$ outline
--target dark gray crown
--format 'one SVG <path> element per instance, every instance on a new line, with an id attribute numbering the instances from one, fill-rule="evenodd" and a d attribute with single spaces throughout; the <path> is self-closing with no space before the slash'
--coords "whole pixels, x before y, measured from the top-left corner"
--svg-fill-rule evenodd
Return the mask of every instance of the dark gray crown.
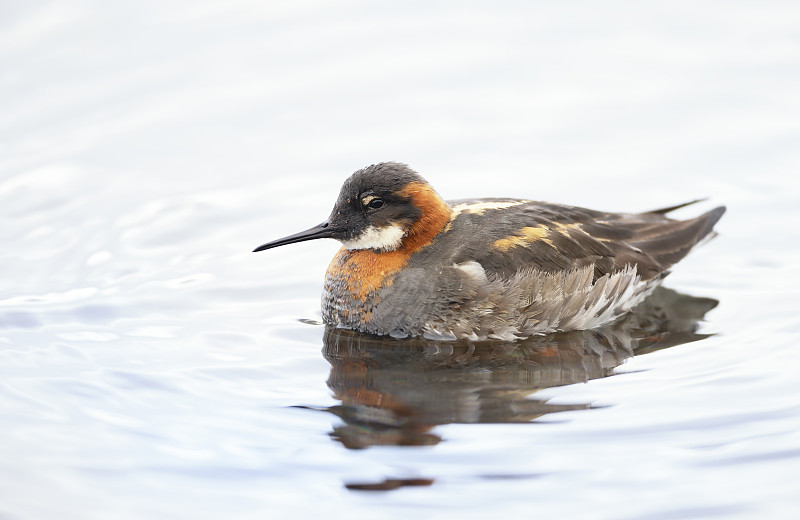
<path id="1" fill-rule="evenodd" d="M 405 164 L 396 162 L 384 162 L 371 165 L 354 172 L 344 183 L 340 193 L 349 197 L 357 197 L 366 192 L 370 192 L 378 196 L 383 196 L 398 192 L 411 182 L 428 183 L 421 176 Z"/>

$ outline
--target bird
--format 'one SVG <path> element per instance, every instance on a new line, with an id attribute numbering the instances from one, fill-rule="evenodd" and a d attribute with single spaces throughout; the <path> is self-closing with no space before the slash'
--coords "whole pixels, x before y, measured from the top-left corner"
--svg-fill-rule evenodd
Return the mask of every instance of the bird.
<path id="1" fill-rule="evenodd" d="M 674 220 L 666 214 L 699 201 L 695 201 L 641 213 L 616 213 L 516 198 L 482 198 L 445 201 L 422 176 L 401 162 L 381 162 L 358 170 L 345 180 L 328 219 L 315 227 L 256 247 L 255 252 L 315 239 L 333 238 L 342 244 L 326 270 L 321 305 L 323 322 L 329 326 L 394 338 L 422 337 L 435 340 L 508 341 L 565 331 L 592 329 L 617 320 L 642 302 L 661 282 L 674 264 L 684 258 L 697 243 L 714 236 L 713 227 L 725 212 L 723 205 L 689 220 Z"/>

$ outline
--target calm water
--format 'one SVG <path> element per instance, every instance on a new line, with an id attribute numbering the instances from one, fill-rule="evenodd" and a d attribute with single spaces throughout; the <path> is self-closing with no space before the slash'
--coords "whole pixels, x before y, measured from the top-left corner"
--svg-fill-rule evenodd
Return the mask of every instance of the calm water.
<path id="1" fill-rule="evenodd" d="M 727 518 L 795 518 L 800 510 L 800 276 L 800 97 L 800 14 L 794 2 L 670 2 L 669 6 L 521 3 L 516 4 L 412 2 L 380 7 L 370 2 L 221 2 L 131 3 L 34 1 L 0 6 L 0 306 L 0 518 L 14 520 L 77 518 L 436 518 L 543 517 L 616 519 Z M 379 160 L 405 160 L 429 179 L 444 197 L 519 196 L 612 210 L 644 210 L 705 196 L 713 200 L 679 214 L 688 217 L 719 203 L 729 206 L 714 239 L 680 263 L 659 294 L 635 315 L 607 329 L 500 344 L 472 345 L 376 341 L 319 326 L 320 278 L 338 245 L 324 240 L 251 255 L 252 247 L 323 221 L 343 180 L 354 169 Z"/>

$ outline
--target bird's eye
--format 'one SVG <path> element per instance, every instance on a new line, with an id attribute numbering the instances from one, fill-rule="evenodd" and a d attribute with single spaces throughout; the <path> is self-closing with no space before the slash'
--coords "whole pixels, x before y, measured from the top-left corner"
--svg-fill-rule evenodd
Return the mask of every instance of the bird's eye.
<path id="1" fill-rule="evenodd" d="M 384 200 L 378 198 L 374 198 L 368 203 L 368 207 L 372 209 L 378 209 L 382 208 L 385 204 Z"/>

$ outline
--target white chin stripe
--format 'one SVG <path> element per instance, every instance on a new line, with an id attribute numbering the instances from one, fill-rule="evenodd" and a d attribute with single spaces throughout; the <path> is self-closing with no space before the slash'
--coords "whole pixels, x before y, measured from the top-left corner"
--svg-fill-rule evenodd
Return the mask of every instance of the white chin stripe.
<path id="1" fill-rule="evenodd" d="M 391 225 L 384 227 L 380 227 L 371 226 L 364 230 L 361 235 L 352 240 L 345 240 L 341 241 L 344 247 L 349 250 L 372 249 L 387 251 L 391 251 L 396 249 L 400 246 L 405 235 L 404 229 L 395 225 Z"/>

